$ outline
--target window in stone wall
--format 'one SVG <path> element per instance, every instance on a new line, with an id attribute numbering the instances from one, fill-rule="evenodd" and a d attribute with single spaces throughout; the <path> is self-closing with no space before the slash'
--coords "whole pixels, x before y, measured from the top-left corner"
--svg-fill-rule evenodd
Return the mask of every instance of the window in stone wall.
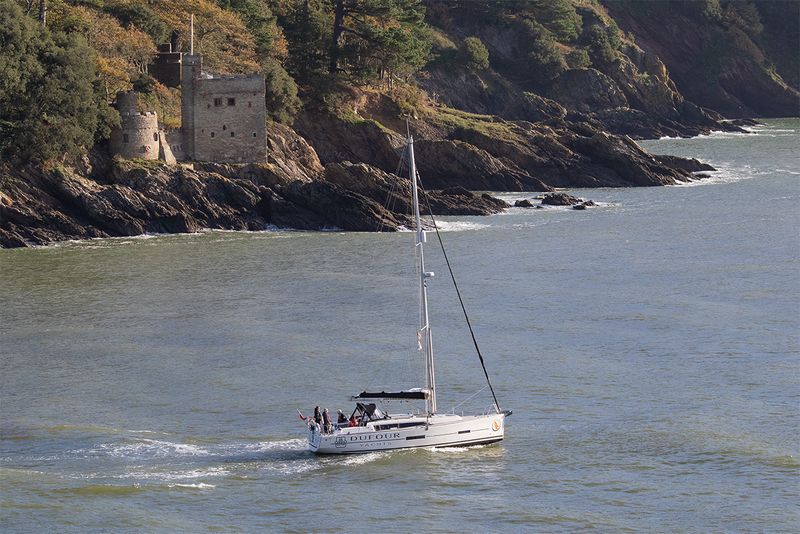
<path id="1" fill-rule="evenodd" d="M 129 141 L 129 135 L 127 134 L 123 134 L 123 143 L 128 143 Z"/>
<path id="2" fill-rule="evenodd" d="M 153 141 L 158 141 L 158 135 L 159 134 L 155 133 L 153 135 Z"/>
<path id="3" fill-rule="evenodd" d="M 222 98 L 214 98 L 214 105 L 215 107 L 219 107 L 222 106 Z"/>
<path id="4" fill-rule="evenodd" d="M 223 131 L 227 130 L 227 129 L 226 125 L 223 125 L 222 129 Z"/>
<path id="5" fill-rule="evenodd" d="M 257 137 L 257 133 L 255 132 L 253 132 L 252 135 L 254 138 Z"/>
<path id="6" fill-rule="evenodd" d="M 231 132 L 230 133 L 230 137 L 235 137 L 235 133 L 233 131 Z"/>
<path id="7" fill-rule="evenodd" d="M 211 132 L 211 137 L 214 138 L 215 136 L 215 132 Z"/>
<path id="8" fill-rule="evenodd" d="M 228 98 L 227 101 L 227 105 L 230 106 L 234 106 L 236 105 L 236 101 L 235 98 Z"/>
<path id="9" fill-rule="evenodd" d="M 252 107 L 252 102 L 250 101 L 248 101 L 248 106 L 249 108 Z"/>

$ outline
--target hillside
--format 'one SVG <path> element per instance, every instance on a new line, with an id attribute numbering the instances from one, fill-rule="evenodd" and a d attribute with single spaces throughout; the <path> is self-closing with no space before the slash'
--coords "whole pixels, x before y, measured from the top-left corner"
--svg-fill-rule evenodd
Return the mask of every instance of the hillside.
<path id="1" fill-rule="evenodd" d="M 408 119 L 416 139 L 420 170 L 429 189 L 445 189 L 433 206 L 442 213 L 492 213 L 501 205 L 465 190 L 547 191 L 559 187 L 615 187 L 665 185 L 688 180 L 704 166 L 676 158 L 652 158 L 630 139 L 701 134 L 717 129 L 739 130 L 724 118 L 798 114 L 798 79 L 797 2 L 640 2 L 581 0 L 267 0 L 184 0 L 177 2 L 137 0 L 48 0 L 45 25 L 38 23 L 37 1 L 0 0 L 0 127 L 0 245 L 43 244 L 61 239 L 196 230 L 200 228 L 262 228 L 267 224 L 312 229 L 329 226 L 358 230 L 392 229 L 407 223 L 403 209 L 388 210 L 382 205 L 391 187 Z M 111 104 L 118 91 L 136 89 L 145 109 L 156 111 L 166 127 L 180 126 L 180 91 L 160 84 L 147 71 L 159 43 L 170 42 L 187 50 L 189 15 L 195 15 L 195 45 L 207 68 L 216 73 L 264 73 L 266 80 L 270 158 L 266 164 L 243 166 L 196 164 L 194 170 L 154 163 L 111 161 L 105 140 L 120 119 Z"/>

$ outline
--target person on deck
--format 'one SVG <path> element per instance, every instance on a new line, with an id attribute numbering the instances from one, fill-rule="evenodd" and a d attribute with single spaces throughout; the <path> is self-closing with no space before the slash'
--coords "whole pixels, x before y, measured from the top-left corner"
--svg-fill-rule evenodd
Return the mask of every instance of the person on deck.
<path id="1" fill-rule="evenodd" d="M 348 427 L 356 427 L 358 424 L 355 417 L 355 414 L 353 414 L 349 420 L 348 423 Z"/>
<path id="2" fill-rule="evenodd" d="M 314 411 L 314 417 L 313 415 L 314 422 L 321 426 L 322 423 L 322 415 L 320 411 L 320 407 L 319 406 L 315 406 Z"/>
<path id="3" fill-rule="evenodd" d="M 324 433 L 329 434 L 332 432 L 332 426 L 328 408 L 323 409 L 322 417 L 323 423 Z"/>
<path id="4" fill-rule="evenodd" d="M 341 409 L 339 409 L 338 412 L 337 424 L 342 425 L 347 423 L 348 421 L 346 417 Z"/>

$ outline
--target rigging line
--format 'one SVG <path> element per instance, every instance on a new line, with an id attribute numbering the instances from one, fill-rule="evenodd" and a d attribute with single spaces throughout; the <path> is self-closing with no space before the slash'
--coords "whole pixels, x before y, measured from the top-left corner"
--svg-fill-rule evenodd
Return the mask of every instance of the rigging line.
<path id="1" fill-rule="evenodd" d="M 479 394 L 487 388 L 487 386 L 483 386 L 483 387 L 453 407 L 453 411 L 459 407 Z"/>
<path id="2" fill-rule="evenodd" d="M 389 189 L 386 196 L 386 200 L 384 201 L 383 208 L 393 214 L 396 202 L 395 192 L 398 188 L 398 180 L 392 180 L 389 185 Z M 400 154 L 397 168 L 394 174 L 396 177 L 400 177 L 400 172 L 404 165 L 406 156 L 406 152 L 404 149 Z M 379 227 L 378 231 L 382 231 L 386 224 L 382 221 Z"/>
<path id="3" fill-rule="evenodd" d="M 500 407 L 488 374 L 483 357 L 476 338 L 455 277 L 439 231 L 438 225 L 433 215 L 428 195 L 426 190 L 421 183 L 421 178 L 417 172 L 418 188 L 422 191 L 429 214 L 447 266 L 452 280 L 475 348 L 477 353 L 490 390 L 492 394 L 497 412 L 500 413 Z"/>

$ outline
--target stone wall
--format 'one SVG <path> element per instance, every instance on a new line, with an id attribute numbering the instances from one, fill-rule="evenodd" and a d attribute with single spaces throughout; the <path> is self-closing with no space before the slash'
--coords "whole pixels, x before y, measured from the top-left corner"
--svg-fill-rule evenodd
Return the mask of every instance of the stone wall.
<path id="1" fill-rule="evenodd" d="M 167 87 L 180 87 L 181 83 L 181 59 L 182 53 L 177 50 L 173 50 L 172 45 L 169 43 L 158 46 L 158 53 L 148 67 L 148 73 L 157 80 Z"/>
<path id="2" fill-rule="evenodd" d="M 161 131 L 161 139 L 162 145 L 168 145 L 169 150 L 177 161 L 181 161 L 186 159 L 186 155 L 184 143 L 184 138 L 182 130 L 178 129 L 166 129 Z"/>
<path id="3" fill-rule="evenodd" d="M 194 108 L 192 112 L 194 140 L 193 159 L 200 161 L 229 162 L 265 162 L 267 157 L 265 92 L 265 81 L 263 75 L 250 75 L 246 76 L 221 76 L 194 80 Z"/>

